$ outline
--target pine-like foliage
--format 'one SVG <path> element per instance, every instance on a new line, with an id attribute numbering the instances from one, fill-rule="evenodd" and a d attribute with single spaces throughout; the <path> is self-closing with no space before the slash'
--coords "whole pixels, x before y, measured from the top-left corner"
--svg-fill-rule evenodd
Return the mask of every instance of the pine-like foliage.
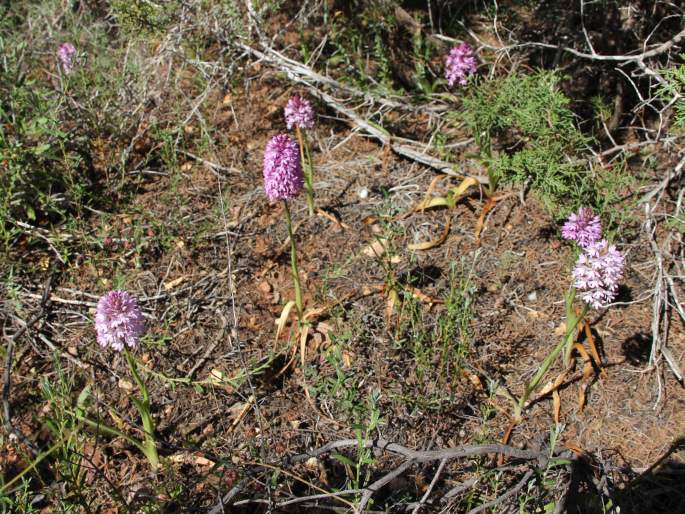
<path id="1" fill-rule="evenodd" d="M 673 107 L 673 128 L 681 132 L 685 127 L 685 64 L 678 65 L 662 70 L 662 75 L 666 81 L 659 89 L 659 96 L 666 102 L 670 102 L 674 100 Z M 685 53 L 680 57 L 685 61 Z"/>
<path id="2" fill-rule="evenodd" d="M 561 211 L 557 210 L 558 215 L 564 216 L 568 210 L 582 205 L 592 188 L 588 166 L 578 158 L 591 141 L 576 126 L 574 115 L 569 107 L 569 99 L 558 89 L 559 75 L 548 71 L 540 71 L 530 75 L 512 75 L 483 82 L 477 85 L 464 99 L 464 111 L 462 116 L 481 148 L 481 157 L 493 180 L 519 184 L 527 181 L 547 206 L 563 207 Z"/>

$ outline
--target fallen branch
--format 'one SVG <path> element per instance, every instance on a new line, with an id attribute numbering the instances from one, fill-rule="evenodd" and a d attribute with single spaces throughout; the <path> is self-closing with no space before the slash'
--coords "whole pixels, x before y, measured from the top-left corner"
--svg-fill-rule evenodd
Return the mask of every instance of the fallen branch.
<path id="1" fill-rule="evenodd" d="M 580 58 L 597 61 L 620 62 L 637 62 L 664 54 L 685 38 L 685 30 L 683 30 L 667 41 L 650 50 L 639 53 L 632 54 L 610 55 L 603 55 L 596 52 L 592 49 L 591 53 L 582 52 L 573 48 L 569 47 L 537 42 L 530 42 L 518 43 L 506 46 L 498 46 L 486 43 L 482 40 L 472 31 L 465 27 L 470 36 L 479 43 L 480 46 L 499 52 L 506 52 L 517 49 L 529 47 L 534 47 L 558 50 L 566 52 Z M 434 37 L 446 42 L 455 43 L 458 40 L 437 33 Z"/>
<path id="2" fill-rule="evenodd" d="M 497 498 L 489 502 L 483 504 L 478 507 L 468 511 L 468 514 L 476 514 L 498 505 L 508 498 L 515 495 L 523 488 L 534 473 L 533 469 L 527 471 L 523 478 L 513 487 Z"/>
<path id="3" fill-rule="evenodd" d="M 291 462 L 301 462 L 313 457 L 317 457 L 334 450 L 353 447 L 358 448 L 375 449 L 403 456 L 418 463 L 422 463 L 445 459 L 449 460 L 472 456 L 481 456 L 491 454 L 502 454 L 512 458 L 526 460 L 538 460 L 543 466 L 547 459 L 546 455 L 532 450 L 524 450 L 501 444 L 477 445 L 465 445 L 452 448 L 437 450 L 417 451 L 383 439 L 369 439 L 360 441 L 356 439 L 346 439 L 333 442 L 304 454 L 297 455 L 291 458 Z"/>
<path id="4" fill-rule="evenodd" d="M 473 175 L 463 172 L 455 172 L 453 164 L 431 156 L 427 153 L 430 147 L 409 139 L 395 137 L 382 127 L 367 121 L 360 116 L 352 109 L 345 106 L 331 95 L 315 85 L 317 83 L 325 85 L 337 90 L 345 90 L 349 92 L 367 97 L 362 93 L 346 87 L 334 80 L 316 73 L 303 64 L 288 58 L 268 47 L 264 52 L 238 42 L 242 49 L 263 61 L 284 72 L 293 80 L 308 87 L 311 93 L 347 119 L 357 128 L 378 141 L 383 145 L 388 145 L 396 154 L 432 168 L 449 175 L 461 177 L 472 177 L 482 184 L 489 184 L 488 177 L 483 175 Z M 395 108 L 401 105 L 397 102 L 383 101 L 373 98 L 370 102 L 379 101 L 384 106 Z M 468 144 L 470 140 L 463 143 Z"/>

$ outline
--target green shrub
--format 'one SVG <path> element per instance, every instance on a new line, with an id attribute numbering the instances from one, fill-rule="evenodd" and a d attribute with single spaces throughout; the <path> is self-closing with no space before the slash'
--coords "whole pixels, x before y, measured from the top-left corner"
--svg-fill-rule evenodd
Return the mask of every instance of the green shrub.
<path id="1" fill-rule="evenodd" d="M 464 109 L 460 116 L 470 129 L 481 150 L 481 158 L 495 184 L 499 182 L 521 184 L 527 181 L 543 202 L 560 216 L 564 216 L 569 210 L 586 203 L 592 195 L 592 179 L 588 165 L 579 158 L 592 141 L 577 128 L 574 115 L 569 106 L 570 100 L 558 89 L 559 75 L 549 71 L 539 71 L 530 75 L 513 74 L 509 76 L 477 83 L 463 99 Z"/>
<path id="2" fill-rule="evenodd" d="M 17 229 L 16 222 L 54 221 L 63 218 L 66 213 L 78 210 L 83 200 L 87 183 L 80 171 L 81 158 L 77 148 L 79 140 L 59 122 L 63 99 L 45 83 L 26 72 L 21 62 L 31 55 L 23 44 L 7 44 L 5 37 L 0 36 L 0 49 L 4 56 L 0 69 L 0 155 L 0 230 L 3 242 L 7 244 Z"/>
<path id="3" fill-rule="evenodd" d="M 685 129 L 685 63 L 662 70 L 662 75 L 665 81 L 659 89 L 658 94 L 665 102 L 671 102 L 676 96 L 680 96 L 673 102 L 673 110 L 674 114 L 673 121 L 673 127 L 676 131 L 681 132 Z M 685 54 L 682 54 L 680 59 L 685 60 Z"/>

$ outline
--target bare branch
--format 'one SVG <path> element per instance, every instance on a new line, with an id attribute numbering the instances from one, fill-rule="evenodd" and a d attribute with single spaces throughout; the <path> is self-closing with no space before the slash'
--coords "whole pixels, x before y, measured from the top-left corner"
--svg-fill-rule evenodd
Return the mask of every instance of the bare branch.
<path id="1" fill-rule="evenodd" d="M 338 449 L 354 447 L 360 447 L 370 449 L 375 449 L 401 455 L 418 463 L 428 462 L 438 460 L 448 460 L 472 456 L 479 456 L 500 453 L 513 458 L 525 460 L 537 460 L 544 462 L 548 458 L 542 453 L 530 450 L 524 450 L 501 444 L 477 445 L 465 445 L 457 447 L 438 450 L 417 451 L 383 439 L 368 440 L 346 439 L 332 442 L 318 449 L 313 450 L 307 453 L 294 456 L 290 460 L 294 462 L 301 462 L 311 457 L 315 457 Z"/>

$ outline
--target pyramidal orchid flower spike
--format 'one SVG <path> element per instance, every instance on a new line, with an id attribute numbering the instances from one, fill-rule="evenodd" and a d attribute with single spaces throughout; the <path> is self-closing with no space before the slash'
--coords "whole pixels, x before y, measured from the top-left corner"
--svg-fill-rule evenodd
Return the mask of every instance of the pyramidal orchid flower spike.
<path id="1" fill-rule="evenodd" d="M 269 201 L 288 200 L 295 198 L 303 188 L 304 182 L 298 145 L 288 134 L 280 134 L 273 137 L 266 146 L 263 164 L 264 188 Z"/>
<path id="2" fill-rule="evenodd" d="M 451 49 L 446 59 L 445 68 L 445 75 L 449 86 L 451 87 L 458 82 L 461 86 L 466 85 L 467 81 L 467 76 L 476 72 L 477 68 L 476 60 L 473 54 L 472 48 L 466 43 L 461 43 L 460 45 Z"/>
<path id="3" fill-rule="evenodd" d="M 296 95 L 290 98 L 284 110 L 284 115 L 287 128 L 291 130 L 295 125 L 302 129 L 311 129 L 314 125 L 314 112 L 311 103 L 306 99 Z"/>
<path id="4" fill-rule="evenodd" d="M 591 209 L 583 207 L 576 213 L 572 213 L 562 228 L 562 237 L 567 240 L 574 241 L 582 248 L 587 248 L 601 239 L 602 235 L 602 229 L 599 216 L 595 215 Z"/>
<path id="5" fill-rule="evenodd" d="M 299 276 L 296 246 L 288 200 L 295 198 L 303 189 L 304 181 L 297 143 L 284 133 L 272 138 L 266 145 L 263 166 L 264 186 L 266 194 L 270 201 L 283 201 L 291 247 L 291 265 L 296 297 L 295 301 L 300 321 L 302 320 L 303 310 L 301 287 Z"/>
<path id="6" fill-rule="evenodd" d="M 623 276 L 625 258 L 617 248 L 602 238 L 602 230 L 600 220 L 589 208 L 581 208 L 577 213 L 571 214 L 562 229 L 562 238 L 576 242 L 581 250 L 572 273 L 573 284 L 565 296 L 566 318 L 566 328 L 565 335 L 544 360 L 533 377 L 526 385 L 524 392 L 514 405 L 514 417 L 518 420 L 530 396 L 539 386 L 556 357 L 563 351 L 563 362 L 567 369 L 571 365 L 572 353 L 576 339 L 576 331 L 586 325 L 584 320 L 590 308 L 600 309 L 608 306 L 617 296 L 620 281 Z M 592 338 L 588 335 L 588 345 L 599 366 L 600 358 Z M 574 304 L 578 294 L 584 303 L 579 310 Z"/>
<path id="7" fill-rule="evenodd" d="M 104 295 L 98 302 L 96 311 L 95 324 L 97 335 L 97 342 L 103 347 L 111 347 L 120 353 L 126 346 L 134 350 L 138 345 L 139 341 L 145 330 L 144 319 L 135 298 L 125 291 L 115 290 Z"/>
<path id="8" fill-rule="evenodd" d="M 138 371 L 135 357 L 127 350 L 138 348 L 141 336 L 145 333 L 144 319 L 135 297 L 122 290 L 113 290 L 101 297 L 96 307 L 95 326 L 97 337 L 97 342 L 104 348 L 110 347 L 118 352 L 123 352 L 129 366 L 132 375 L 141 393 L 142 398 L 130 397 L 140 414 L 144 430 L 144 439 L 140 441 L 114 428 L 105 426 L 84 416 L 83 421 L 93 426 L 124 438 L 141 450 L 148 459 L 153 469 L 157 469 L 159 465 L 159 459 L 155 437 L 155 424 L 150 409 L 150 397 L 146 385 Z"/>
<path id="9" fill-rule="evenodd" d="M 65 73 L 68 74 L 72 71 L 74 63 L 73 60 L 77 52 L 75 47 L 71 43 L 67 42 L 60 45 L 57 53 L 60 63 Z"/>
<path id="10" fill-rule="evenodd" d="M 579 257 L 573 270 L 574 286 L 579 293 L 582 300 L 590 306 L 596 309 L 604 308 L 614 300 L 618 292 L 619 282 L 623 276 L 624 258 L 614 245 L 609 245 L 606 240 L 601 240 L 587 246 Z"/>
<path id="11" fill-rule="evenodd" d="M 315 210 L 313 184 L 313 164 L 306 136 L 304 131 L 313 128 L 314 124 L 314 111 L 310 102 L 306 99 L 296 95 L 290 98 L 284 110 L 284 116 L 287 128 L 290 130 L 294 127 L 299 145 L 300 155 L 302 166 L 304 170 L 304 186 L 308 203 L 309 215 L 313 217 Z"/>

